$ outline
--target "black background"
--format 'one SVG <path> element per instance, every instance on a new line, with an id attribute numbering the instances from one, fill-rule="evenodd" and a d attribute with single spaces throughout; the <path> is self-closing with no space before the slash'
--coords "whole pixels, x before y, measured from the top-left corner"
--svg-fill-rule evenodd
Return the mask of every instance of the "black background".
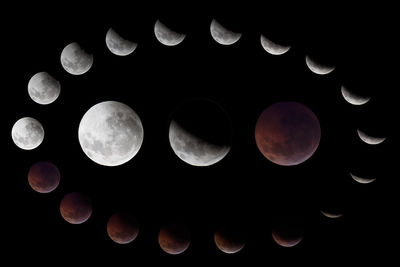
<path id="1" fill-rule="evenodd" d="M 354 12 L 348 6 L 311 8 L 263 7 L 234 6 L 232 10 L 209 5 L 172 8 L 140 7 L 132 3 L 118 8 L 69 4 L 65 6 L 14 7 L 4 10 L 11 15 L 4 20 L 6 41 L 2 43 L 7 69 L 4 105 L 7 175 L 3 176 L 5 241 L 9 253 L 20 252 L 39 264 L 50 256 L 74 260 L 101 261 L 106 258 L 130 262 L 156 260 L 191 263 L 203 259 L 221 263 L 268 263 L 311 258 L 322 253 L 332 259 L 353 258 L 357 260 L 380 257 L 388 251 L 394 236 L 393 205 L 397 199 L 392 185 L 396 177 L 389 171 L 394 161 L 390 156 L 395 136 L 395 86 L 389 81 L 395 73 L 388 65 L 396 56 L 391 38 L 394 22 L 388 10 L 356 8 Z M 222 161 L 212 166 L 200 168 L 183 163 L 173 152 L 168 142 L 168 128 L 172 113 L 184 100 L 204 97 L 219 104 L 231 118 L 233 132 L 231 152 Z M 269 162 L 257 149 L 254 138 L 254 129 L 257 118 L 265 108 L 278 101 L 299 101 L 314 111 L 320 121 L 322 132 L 320 147 L 311 158 L 299 166 L 283 167 Z M 93 105 L 106 100 L 120 101 L 132 107 L 141 118 L 144 129 L 144 142 L 138 154 L 130 162 L 118 167 L 106 167 L 96 164 L 84 155 L 78 142 L 77 129 L 83 114 Z M 192 231 L 192 244 L 186 252 L 178 256 L 167 255 L 158 247 L 157 234 L 162 224 L 177 218 L 185 221 Z M 138 238 L 129 245 L 117 245 L 108 238 L 105 229 L 108 218 L 114 213 L 123 210 L 131 211 L 139 219 L 141 226 Z M 93 215 L 83 225 L 72 225 L 62 220 L 58 209 L 61 198 L 70 191 L 82 191 L 93 200 Z M 29 115 L 39 120 L 45 129 L 45 139 L 39 147 L 31 151 L 21 150 L 13 144 L 10 133 L 14 121 Z M 48 160 L 57 165 L 61 173 L 61 184 L 51 194 L 40 194 L 33 191 L 27 183 L 27 173 L 31 165 L 40 160 Z M 219 224 L 229 221 L 239 223 L 248 234 L 247 246 L 240 253 L 227 256 L 215 248 L 212 235 Z M 271 226 L 276 219 L 287 214 L 294 215 L 302 221 L 305 233 L 303 241 L 296 247 L 287 249 L 279 247 L 271 239 Z M 61 82 L 61 94 L 55 103 L 42 106 L 32 101 L 27 92 L 27 84 L 33 74 L 45 70 Z M 74 76 L 64 71 L 59 60 L 62 49 L 71 42 L 77 42 L 87 51 L 94 55 L 94 64 L 87 74 Z M 122 36 L 138 43 L 137 49 L 127 57 L 114 56 L 105 46 L 105 35 L 110 26 Z M 241 39 L 233 46 L 221 46 L 210 37 L 209 26 L 213 17 L 229 29 L 242 33 Z M 153 28 L 157 18 L 172 29 L 187 34 L 185 39 L 179 46 L 167 47 L 155 40 Z M 335 71 L 325 77 L 311 73 L 304 63 L 306 53 L 336 66 Z M 278 42 L 293 46 L 284 56 L 271 56 L 263 50 L 259 41 L 261 33 Z M 342 83 L 353 91 L 373 97 L 365 106 L 354 106 L 344 101 L 340 91 Z M 360 141 L 356 133 L 357 126 L 372 135 L 388 137 L 385 142 L 375 147 Z M 329 220 L 320 214 L 320 208 L 332 208 L 345 213 L 339 220 Z M 375 182 L 366 185 L 356 184 L 349 175 L 350 171 L 357 175 L 376 178 Z"/>

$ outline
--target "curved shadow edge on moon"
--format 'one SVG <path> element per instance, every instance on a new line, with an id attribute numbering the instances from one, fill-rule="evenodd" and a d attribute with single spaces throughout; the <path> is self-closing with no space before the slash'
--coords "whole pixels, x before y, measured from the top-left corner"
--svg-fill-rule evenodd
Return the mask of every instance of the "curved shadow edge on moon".
<path id="1" fill-rule="evenodd" d="M 166 26 L 159 20 L 157 20 L 154 27 L 154 33 L 155 35 L 157 40 L 162 44 L 168 46 L 175 46 L 179 44 L 184 40 L 186 36 L 185 34 L 176 32 L 170 29 Z"/>
<path id="2" fill-rule="evenodd" d="M 93 55 L 88 53 L 80 47 L 79 43 L 74 42 L 67 45 L 62 51 L 60 59 L 62 66 L 64 70 L 73 75 L 81 75 L 89 71 L 93 64 Z"/>
<path id="3" fill-rule="evenodd" d="M 213 19 L 210 26 L 210 32 L 213 39 L 218 43 L 222 45 L 231 45 L 235 43 L 240 39 L 242 35 L 241 33 L 237 33 L 230 30 L 229 30 L 220 24 L 217 20 Z"/>
<path id="4" fill-rule="evenodd" d="M 361 184 L 368 184 L 373 182 L 377 179 L 375 178 L 370 178 L 360 177 L 355 175 L 351 173 L 350 174 L 350 175 L 354 181 L 355 181 Z"/>
<path id="5" fill-rule="evenodd" d="M 265 51 L 272 55 L 282 55 L 289 51 L 291 47 L 289 46 L 284 46 L 276 43 L 267 38 L 263 35 L 261 35 L 260 40 L 261 44 Z"/>
<path id="6" fill-rule="evenodd" d="M 306 55 L 305 59 L 307 67 L 314 73 L 320 75 L 326 75 L 332 72 L 335 68 L 334 66 L 329 66 L 318 62 L 312 58 L 308 55 Z"/>
<path id="7" fill-rule="evenodd" d="M 33 118 L 29 117 L 25 117 L 18 120 L 13 126 L 11 132 L 12 139 L 16 146 L 22 149 L 27 150 L 31 150 L 37 148 L 41 144 L 44 139 L 44 135 L 45 133 L 42 124 L 37 120 Z"/>
<path id="8" fill-rule="evenodd" d="M 60 83 L 56 79 L 46 72 L 39 72 L 32 76 L 28 83 L 28 93 L 31 99 L 35 102 L 39 104 L 44 105 L 50 104 L 55 101 L 58 97 L 60 93 L 61 89 Z"/>
<path id="9" fill-rule="evenodd" d="M 72 192 L 65 195 L 61 201 L 60 206 L 60 212 L 63 219 L 69 223 L 74 224 L 81 224 L 87 221 L 91 217 L 92 211 L 92 206 L 90 198 L 82 193 L 78 192 Z"/>
<path id="10" fill-rule="evenodd" d="M 346 87 L 342 85 L 341 88 L 341 92 L 344 99 L 349 103 L 353 105 L 363 105 L 367 103 L 372 98 L 370 97 L 366 97 L 358 95 L 349 91 Z"/>
<path id="11" fill-rule="evenodd" d="M 230 146 L 220 146 L 212 144 L 200 139 L 193 134 L 189 133 L 182 127 L 176 121 L 172 120 L 169 129 L 169 138 L 170 144 L 175 154 L 183 161 L 191 165 L 196 166 L 209 166 L 214 164 L 220 161 L 227 155 L 230 150 Z"/>
<path id="12" fill-rule="evenodd" d="M 343 216 L 343 214 L 339 213 L 335 213 L 329 212 L 322 210 L 320 210 L 321 214 L 328 218 L 333 219 L 337 219 Z"/>
<path id="13" fill-rule="evenodd" d="M 359 129 L 357 129 L 357 133 L 360 139 L 365 143 L 371 145 L 377 145 L 383 142 L 387 138 L 383 137 L 374 137 L 367 134 Z"/>
<path id="14" fill-rule="evenodd" d="M 136 49 L 137 45 L 136 43 L 130 41 L 123 38 L 112 28 L 111 28 L 107 31 L 106 38 L 106 44 L 108 49 L 114 54 L 120 56 L 126 56 L 130 54 Z"/>
<path id="15" fill-rule="evenodd" d="M 46 161 L 41 161 L 32 165 L 28 173 L 28 182 L 32 189 L 37 192 L 42 193 L 49 193 L 55 190 L 59 184 L 60 180 L 60 173 L 57 167 L 53 163 Z"/>

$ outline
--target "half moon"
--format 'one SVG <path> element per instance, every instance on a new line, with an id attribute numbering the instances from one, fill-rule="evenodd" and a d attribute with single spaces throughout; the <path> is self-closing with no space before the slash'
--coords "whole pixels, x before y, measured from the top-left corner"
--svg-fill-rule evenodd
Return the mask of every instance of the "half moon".
<path id="1" fill-rule="evenodd" d="M 173 31 L 160 22 L 160 20 L 157 20 L 154 27 L 154 32 L 156 37 L 159 42 L 167 46 L 175 46 L 179 44 L 185 39 L 186 35 L 184 34 Z"/>
<path id="2" fill-rule="evenodd" d="M 349 91 L 346 87 L 342 85 L 341 90 L 341 92 L 345 100 L 349 103 L 353 105 L 362 105 L 367 103 L 371 98 L 372 97 L 366 97 L 358 95 Z"/>
<path id="3" fill-rule="evenodd" d="M 320 63 L 311 58 L 309 55 L 306 55 L 305 60 L 306 60 L 306 64 L 311 71 L 316 74 L 321 75 L 325 75 L 330 73 L 336 68 L 333 66 L 331 66 Z"/>
<path id="4" fill-rule="evenodd" d="M 351 172 L 350 175 L 353 179 L 354 180 L 359 183 L 363 184 L 367 184 L 371 183 L 377 179 L 373 178 L 369 178 L 361 177 L 355 175 L 354 176 Z"/>
<path id="5" fill-rule="evenodd" d="M 358 129 L 357 130 L 358 135 L 362 141 L 368 144 L 372 145 L 376 145 L 382 143 L 387 138 L 375 137 L 368 135 L 364 132 Z"/>
<path id="6" fill-rule="evenodd" d="M 284 46 L 276 43 L 267 38 L 263 35 L 261 33 L 261 39 L 260 37 L 261 44 L 265 51 L 271 54 L 272 55 L 282 55 L 289 51 L 289 49 L 292 47 L 288 46 Z"/>
<path id="7" fill-rule="evenodd" d="M 322 210 L 320 210 L 321 214 L 328 218 L 334 219 L 339 218 L 343 216 L 343 214 L 334 213 L 328 212 L 326 212 Z"/>
<path id="8" fill-rule="evenodd" d="M 106 37 L 106 44 L 109 50 L 114 54 L 120 56 L 126 56 L 130 54 L 136 49 L 137 45 L 137 43 L 132 42 L 121 37 L 114 29 L 110 28 L 107 32 Z"/>
<path id="9" fill-rule="evenodd" d="M 237 42 L 241 37 L 241 33 L 237 33 L 229 30 L 223 26 L 217 21 L 213 19 L 210 26 L 210 30 L 212 38 L 218 43 L 224 45 L 231 45 Z"/>

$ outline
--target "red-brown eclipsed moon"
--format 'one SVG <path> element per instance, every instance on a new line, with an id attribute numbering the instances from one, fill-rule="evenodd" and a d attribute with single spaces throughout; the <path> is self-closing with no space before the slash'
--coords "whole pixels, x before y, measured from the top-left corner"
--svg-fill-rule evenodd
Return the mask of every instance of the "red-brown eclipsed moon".
<path id="1" fill-rule="evenodd" d="M 162 227 L 159 233 L 158 239 L 160 247 L 168 254 L 176 255 L 182 253 L 189 247 L 191 239 L 189 231 L 184 224 L 178 223 L 171 223 Z"/>
<path id="2" fill-rule="evenodd" d="M 117 213 L 111 216 L 107 224 L 107 232 L 110 238 L 115 242 L 119 244 L 127 244 L 135 240 L 139 232 L 139 223 L 130 213 L 122 212 L 121 213 Z"/>
<path id="3" fill-rule="evenodd" d="M 68 222 L 72 224 L 80 224 L 86 222 L 90 217 L 92 212 L 92 208 L 91 201 L 87 196 L 79 192 L 71 192 L 63 197 L 60 206 L 60 212 L 62 217 Z"/>
<path id="4" fill-rule="evenodd" d="M 59 184 L 60 180 L 60 173 L 57 167 L 53 163 L 45 161 L 41 161 L 43 162 L 38 162 L 33 165 L 30 169 L 28 173 L 28 182 L 32 189 L 40 193 L 48 193 L 56 189 Z"/>

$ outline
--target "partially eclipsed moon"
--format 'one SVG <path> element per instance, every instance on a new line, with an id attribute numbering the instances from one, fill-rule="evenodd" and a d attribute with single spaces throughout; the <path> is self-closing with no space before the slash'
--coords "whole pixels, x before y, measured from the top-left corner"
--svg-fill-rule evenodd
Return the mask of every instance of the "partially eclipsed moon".
<path id="1" fill-rule="evenodd" d="M 371 145 L 376 145 L 382 143 L 387 138 L 379 137 L 375 137 L 368 135 L 364 132 L 359 129 L 357 129 L 357 132 L 360 139 L 364 142 Z"/>
<path id="2" fill-rule="evenodd" d="M 110 28 L 107 32 L 106 37 L 106 44 L 109 50 L 114 54 L 120 56 L 126 56 L 130 54 L 136 49 L 137 45 L 136 43 L 132 42 L 121 37 L 114 29 Z"/>
<path id="3" fill-rule="evenodd" d="M 325 75 L 330 73 L 336 68 L 333 66 L 326 65 L 316 61 L 316 60 L 312 58 L 308 55 L 306 55 L 305 59 L 307 67 L 314 73 L 320 75 Z"/>
<path id="4" fill-rule="evenodd" d="M 83 194 L 79 192 L 72 192 L 65 195 L 62 200 L 60 204 L 60 213 L 64 220 L 72 224 L 81 224 L 87 221 L 90 217 L 92 213 L 92 206 L 90 198 Z"/>
<path id="5" fill-rule="evenodd" d="M 267 38 L 263 35 L 261 35 L 260 42 L 261 40 L 261 44 L 265 51 L 271 54 L 272 55 L 282 55 L 289 51 L 290 47 L 291 46 L 284 46 L 276 43 Z"/>
<path id="6" fill-rule="evenodd" d="M 73 75 L 81 75 L 87 72 L 91 67 L 93 63 L 93 55 L 89 54 L 82 49 L 78 43 L 74 42 L 66 46 L 63 50 L 61 54 L 61 63 L 64 69 L 69 73 Z"/>
<path id="7" fill-rule="evenodd" d="M 227 29 L 214 19 L 213 19 L 211 23 L 210 28 L 211 35 L 214 40 L 220 44 L 225 45 L 231 45 L 237 42 L 241 37 L 241 33 L 237 33 Z"/>
<path id="8" fill-rule="evenodd" d="M 371 183 L 377 179 L 373 178 L 369 178 L 361 177 L 355 175 L 354 176 L 351 172 L 350 175 L 353 179 L 354 180 L 359 183 L 363 184 L 367 184 Z"/>
<path id="9" fill-rule="evenodd" d="M 28 91 L 29 95 L 34 102 L 44 105 L 49 104 L 55 101 L 58 97 L 60 93 L 60 83 L 54 78 L 46 72 L 40 72 L 32 76 L 28 84 Z"/>
<path id="10" fill-rule="evenodd" d="M 31 150 L 37 148 L 42 142 L 44 138 L 44 131 L 43 127 L 39 121 L 33 118 L 29 117 L 25 117 L 20 119 L 13 125 L 11 133 L 14 143 L 20 148 L 26 150 Z"/>
<path id="11" fill-rule="evenodd" d="M 321 214 L 328 218 L 334 219 L 339 218 L 343 216 L 343 214 L 328 212 L 321 210 L 320 209 Z"/>
<path id="12" fill-rule="evenodd" d="M 366 97 L 358 95 L 350 91 L 344 86 L 341 87 L 341 92 L 345 100 L 349 103 L 353 105 L 362 105 L 367 103 L 371 98 L 372 97 Z"/>
<path id="13" fill-rule="evenodd" d="M 157 20 L 154 27 L 154 32 L 156 37 L 159 42 L 167 46 L 174 46 L 179 44 L 184 40 L 186 35 L 181 33 L 176 32 L 170 29 L 166 26 L 159 20 Z"/>

